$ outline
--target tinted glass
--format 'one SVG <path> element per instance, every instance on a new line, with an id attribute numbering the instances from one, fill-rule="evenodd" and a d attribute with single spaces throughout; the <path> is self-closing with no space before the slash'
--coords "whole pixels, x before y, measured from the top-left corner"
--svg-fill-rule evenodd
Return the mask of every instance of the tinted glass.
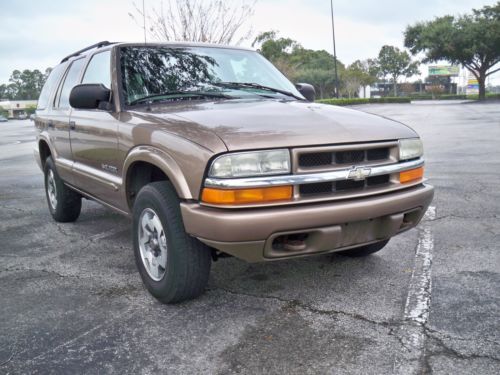
<path id="1" fill-rule="evenodd" d="M 99 53 L 93 56 L 86 70 L 83 78 L 82 83 L 101 83 L 109 89 L 111 88 L 110 63 L 110 51 L 104 51 L 106 52 Z"/>
<path id="2" fill-rule="evenodd" d="M 60 64 L 52 70 L 43 87 L 38 100 L 37 107 L 38 110 L 42 110 L 46 108 L 50 99 L 52 93 L 59 81 L 66 68 L 66 64 Z"/>
<path id="3" fill-rule="evenodd" d="M 84 59 L 80 59 L 73 62 L 67 74 L 59 96 L 59 101 L 58 106 L 56 102 L 56 105 L 60 108 L 69 108 L 69 96 L 72 88 L 78 83 L 78 79 L 84 63 Z"/>
<path id="4" fill-rule="evenodd" d="M 132 47 L 122 47 L 120 53 L 120 59 L 123 89 L 126 103 L 129 104 L 135 100 L 152 95 L 163 94 L 168 92 L 205 90 L 222 91 L 226 94 L 239 96 L 256 94 L 246 91 L 233 92 L 229 89 L 211 85 L 212 83 L 227 82 L 254 83 L 291 92 L 297 96 L 301 96 L 291 82 L 284 76 L 269 62 L 257 52 L 236 49 L 201 47 L 172 47 L 134 46 Z"/>

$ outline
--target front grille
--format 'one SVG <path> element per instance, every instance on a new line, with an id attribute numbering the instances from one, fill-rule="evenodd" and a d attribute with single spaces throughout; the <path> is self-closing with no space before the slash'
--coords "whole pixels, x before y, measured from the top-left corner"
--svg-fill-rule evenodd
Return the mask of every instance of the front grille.
<path id="1" fill-rule="evenodd" d="M 361 150 L 357 149 L 353 150 L 330 151 L 322 152 L 309 152 L 300 154 L 298 160 L 299 167 L 304 168 L 324 167 L 330 165 L 351 165 L 371 161 L 382 161 L 388 159 L 390 154 L 390 150 L 389 147 L 382 147 L 378 148 L 369 148 L 365 150 Z"/>
<path id="2" fill-rule="evenodd" d="M 325 194 L 329 194 L 335 192 L 355 191 L 372 187 L 379 187 L 389 183 L 390 181 L 390 175 L 383 175 L 379 176 L 373 176 L 366 179 L 357 181 L 355 180 L 345 180 L 333 182 L 325 182 L 299 185 L 299 192 L 301 196 L 308 196 Z"/>
<path id="3" fill-rule="evenodd" d="M 365 160 L 365 151 L 363 150 L 353 150 L 351 151 L 344 151 L 336 152 L 335 155 L 335 160 L 337 164 L 346 164 L 359 163 Z"/>
<path id="4" fill-rule="evenodd" d="M 310 174 L 343 171 L 339 174 L 346 177 L 341 180 L 298 184 L 295 188 L 296 196 L 307 200 L 318 200 L 341 199 L 360 197 L 392 190 L 398 187 L 397 177 L 389 174 L 368 177 L 363 179 L 347 178 L 350 170 L 357 168 L 370 170 L 374 167 L 394 164 L 398 163 L 398 142 L 393 140 L 363 143 L 296 148 L 292 150 L 293 163 L 292 174 Z"/>
<path id="5" fill-rule="evenodd" d="M 307 153 L 299 156 L 299 165 L 303 167 L 309 167 L 322 166 L 332 164 L 333 158 L 333 153 Z"/>
<path id="6" fill-rule="evenodd" d="M 389 148 L 376 148 L 374 149 L 370 149 L 366 151 L 366 159 L 369 161 L 375 161 L 388 159 L 389 155 Z"/>

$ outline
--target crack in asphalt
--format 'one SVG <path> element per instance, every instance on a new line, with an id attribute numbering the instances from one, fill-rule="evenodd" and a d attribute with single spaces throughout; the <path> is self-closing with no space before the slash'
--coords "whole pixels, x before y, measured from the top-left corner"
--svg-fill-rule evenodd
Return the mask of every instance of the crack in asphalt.
<path id="1" fill-rule="evenodd" d="M 342 315 L 353 319 L 360 320 L 368 323 L 387 328 L 398 326 L 399 323 L 387 321 L 379 321 L 368 318 L 360 314 L 347 312 L 338 310 L 325 310 L 314 307 L 296 299 L 288 299 L 271 295 L 264 295 L 242 292 L 238 292 L 230 289 L 218 287 L 213 287 L 206 290 L 209 291 L 219 290 L 230 294 L 250 297 L 257 298 L 274 300 L 286 304 L 284 308 L 292 308 L 299 307 L 312 313 L 330 316 Z"/>
<path id="2" fill-rule="evenodd" d="M 435 335 L 439 335 L 445 337 L 446 339 L 453 340 L 461 341 L 474 342 L 484 342 L 489 343 L 500 346 L 500 342 L 493 340 L 492 340 L 485 338 L 466 338 L 459 336 L 455 336 L 445 332 L 431 328 L 427 325 L 424 325 L 426 332 L 429 336 L 429 337 L 434 338 Z"/>
<path id="3" fill-rule="evenodd" d="M 81 279 L 93 277 L 93 276 L 74 275 L 68 274 L 63 274 L 53 270 L 43 269 L 30 268 L 20 267 L 13 267 L 11 268 L 5 268 L 0 270 L 0 272 L 8 272 L 25 271 L 38 272 L 50 274 L 54 275 L 61 278 L 74 278 Z M 30 278 L 34 277 L 30 274 Z"/>
<path id="4" fill-rule="evenodd" d="M 432 219 L 428 219 L 424 221 L 422 221 L 422 223 L 427 222 L 434 222 L 439 221 L 445 219 L 451 219 L 449 218 L 456 219 L 471 220 L 475 220 L 486 219 L 484 220 L 498 219 L 499 217 L 498 215 L 486 216 L 464 216 L 458 215 L 451 214 L 442 216 Z"/>
<path id="5" fill-rule="evenodd" d="M 13 207 L 2 205 L 0 205 L 0 208 L 3 209 L 15 211 L 23 213 L 32 214 L 33 214 L 33 211 L 29 210 L 27 210 L 17 207 Z"/>
<path id="6" fill-rule="evenodd" d="M 442 351 L 438 351 L 436 352 L 432 351 L 424 357 L 427 363 L 430 357 L 441 355 L 444 355 L 448 357 L 455 358 L 463 360 L 486 359 L 492 360 L 500 363 L 500 357 L 495 357 L 490 355 L 484 354 L 465 354 L 461 353 L 455 349 L 454 349 L 445 343 L 444 340 L 433 335 L 431 335 L 426 332 L 425 331 L 426 337 L 434 341 L 439 347 L 443 349 Z"/>
<path id="7" fill-rule="evenodd" d="M 0 363 L 0 367 L 2 367 L 6 365 L 20 352 L 18 349 L 18 344 L 19 338 L 16 338 L 15 342 L 12 344 L 11 348 L 11 353 L 7 360 L 3 361 L 5 362 Z"/>

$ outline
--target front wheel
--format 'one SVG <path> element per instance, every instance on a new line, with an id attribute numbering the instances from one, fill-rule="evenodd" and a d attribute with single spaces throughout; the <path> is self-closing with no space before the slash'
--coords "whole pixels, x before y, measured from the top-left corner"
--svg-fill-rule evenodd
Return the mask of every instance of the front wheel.
<path id="1" fill-rule="evenodd" d="M 351 257 L 362 257 L 367 256 L 379 251 L 386 246 L 389 241 L 389 239 L 367 245 L 347 250 L 337 252 L 337 254 L 346 256 Z"/>
<path id="2" fill-rule="evenodd" d="M 173 303 L 195 298 L 203 293 L 207 284 L 211 265 L 211 252 L 209 248 L 198 240 L 188 235 L 185 231 L 180 210 L 180 202 L 174 189 L 170 182 L 164 181 L 148 184 L 139 191 L 133 209 L 133 230 L 134 252 L 137 266 L 142 279 L 146 287 L 151 294 L 163 303 Z"/>

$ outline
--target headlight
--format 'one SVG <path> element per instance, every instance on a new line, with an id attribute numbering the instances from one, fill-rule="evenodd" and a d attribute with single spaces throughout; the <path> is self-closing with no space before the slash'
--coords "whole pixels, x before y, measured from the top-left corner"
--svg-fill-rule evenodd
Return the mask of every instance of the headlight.
<path id="1" fill-rule="evenodd" d="M 214 160 L 210 168 L 209 177 L 224 178 L 258 176 L 290 173 L 290 152 L 286 149 L 273 150 L 250 152 L 234 153 L 221 156 Z"/>
<path id="2" fill-rule="evenodd" d="M 407 160 L 417 158 L 423 156 L 423 146 L 421 140 L 418 138 L 414 138 L 410 139 L 403 139 L 399 140 L 399 160 Z"/>

